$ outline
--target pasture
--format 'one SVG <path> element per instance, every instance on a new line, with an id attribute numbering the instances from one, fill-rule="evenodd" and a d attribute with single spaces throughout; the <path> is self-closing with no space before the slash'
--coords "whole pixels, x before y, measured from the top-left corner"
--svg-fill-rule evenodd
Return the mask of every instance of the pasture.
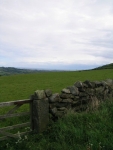
<path id="1" fill-rule="evenodd" d="M 52 90 L 54 94 L 55 93 L 59 93 L 61 90 L 61 89 L 74 84 L 77 81 L 83 81 L 88 80 L 92 81 L 97 80 L 104 80 L 109 78 L 113 78 L 113 69 L 107 69 L 103 70 L 96 70 L 82 71 L 58 72 L 47 72 L 43 73 L 25 74 L 17 75 L 5 76 L 1 76 L 0 79 L 0 102 L 2 102 L 14 100 L 25 99 L 30 98 L 30 94 L 31 96 L 33 94 L 35 90 L 48 89 L 48 88 Z"/>

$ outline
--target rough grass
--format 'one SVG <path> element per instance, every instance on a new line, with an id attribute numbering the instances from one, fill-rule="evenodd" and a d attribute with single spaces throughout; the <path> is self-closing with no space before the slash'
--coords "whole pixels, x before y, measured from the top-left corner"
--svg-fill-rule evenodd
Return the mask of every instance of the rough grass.
<path id="1" fill-rule="evenodd" d="M 16 150 L 24 149 L 25 150 L 63 150 L 61 149 L 68 150 L 112 150 L 113 148 L 113 103 L 112 101 L 108 102 L 109 101 L 105 102 L 100 106 L 99 110 L 93 112 L 87 113 L 83 113 L 77 114 L 79 113 L 73 113 L 73 111 L 70 111 L 64 118 L 59 120 L 55 123 L 51 125 L 49 125 L 47 131 L 46 131 L 42 134 L 36 135 L 38 134 L 27 135 L 27 137 L 22 137 L 22 139 L 17 140 L 13 140 L 5 141 L 0 144 L 1 149 Z"/>

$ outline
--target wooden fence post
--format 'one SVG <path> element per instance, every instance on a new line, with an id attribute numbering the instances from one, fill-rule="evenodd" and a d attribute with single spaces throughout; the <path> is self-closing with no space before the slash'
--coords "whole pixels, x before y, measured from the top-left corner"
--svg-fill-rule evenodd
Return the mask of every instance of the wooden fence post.
<path id="1" fill-rule="evenodd" d="M 44 129 L 45 131 L 49 122 L 49 105 L 48 98 L 46 98 L 44 90 L 38 90 L 36 91 L 35 91 L 33 103 L 33 127 L 35 132 L 40 133 L 44 131 Z"/>

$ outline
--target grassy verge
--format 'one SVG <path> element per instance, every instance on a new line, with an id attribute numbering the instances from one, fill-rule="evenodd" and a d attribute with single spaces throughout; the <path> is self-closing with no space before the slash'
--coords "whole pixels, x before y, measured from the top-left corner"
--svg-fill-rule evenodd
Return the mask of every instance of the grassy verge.
<path id="1" fill-rule="evenodd" d="M 97 111 L 92 112 L 88 113 L 83 113 L 77 114 L 79 113 L 73 113 L 73 111 L 70 111 L 64 118 L 59 120 L 48 127 L 47 131 L 46 131 L 42 134 L 36 135 L 38 134 L 27 135 L 23 137 L 18 140 L 13 140 L 5 141 L 0 144 L 0 148 L 3 149 L 14 150 L 18 150 L 22 149 L 27 150 L 63 150 L 61 149 L 68 150 L 112 150 L 113 148 L 113 102 L 111 101 L 107 101 L 102 104 Z"/>

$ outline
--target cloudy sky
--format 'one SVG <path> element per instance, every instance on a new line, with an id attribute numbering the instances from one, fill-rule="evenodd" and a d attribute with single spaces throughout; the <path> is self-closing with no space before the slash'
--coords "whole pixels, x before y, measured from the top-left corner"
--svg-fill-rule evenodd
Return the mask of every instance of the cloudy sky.
<path id="1" fill-rule="evenodd" d="M 88 69 L 113 62 L 113 0 L 0 0 L 0 66 L 9 67 L 31 68 L 44 69 L 66 69 L 71 70 L 84 69 Z"/>

